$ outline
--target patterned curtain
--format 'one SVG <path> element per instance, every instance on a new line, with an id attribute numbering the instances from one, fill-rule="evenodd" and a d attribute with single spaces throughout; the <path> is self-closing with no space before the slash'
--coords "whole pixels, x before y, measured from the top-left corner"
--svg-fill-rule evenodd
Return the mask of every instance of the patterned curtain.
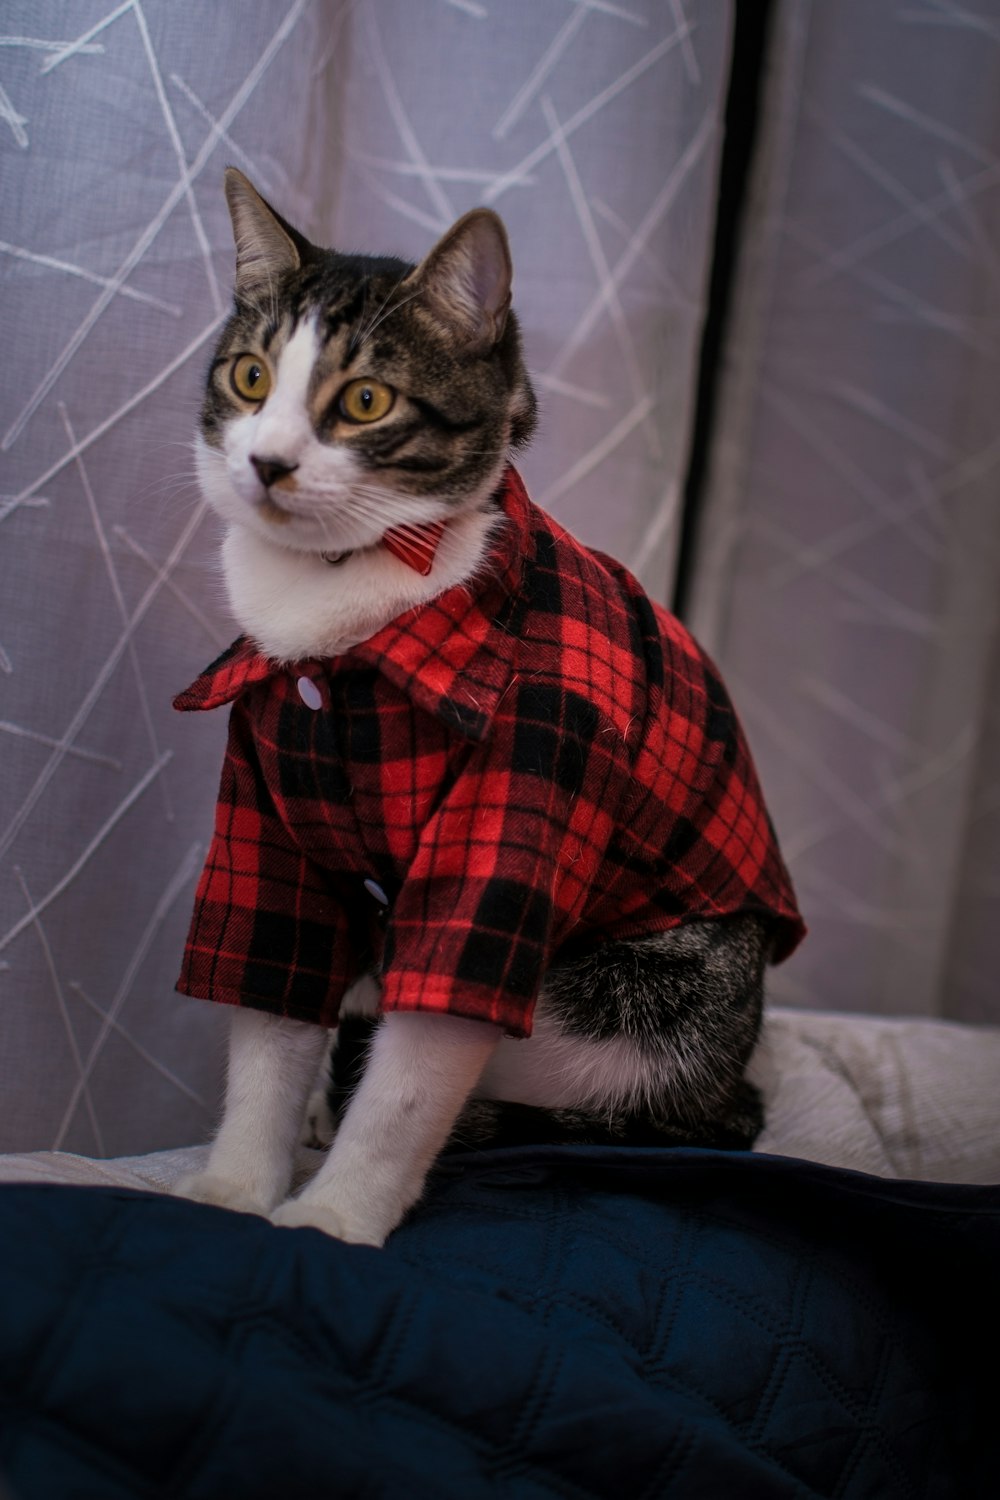
<path id="1" fill-rule="evenodd" d="M 234 252 L 220 186 L 224 164 L 238 164 L 286 215 L 321 242 L 419 257 L 458 214 L 482 201 L 504 214 L 515 251 L 517 301 L 543 409 L 543 429 L 523 465 L 533 494 L 587 540 L 620 555 L 662 599 L 669 596 L 712 236 L 731 25 L 730 0 L 242 0 L 239 5 L 167 0 L 6 0 L 0 19 L 1 270 L 7 311 L 0 439 L 0 691 L 0 981 L 3 997 L 0 1147 L 125 1154 L 204 1139 L 219 1098 L 222 1018 L 213 1007 L 172 994 L 194 884 L 211 824 L 225 724 L 221 716 L 175 716 L 169 700 L 234 634 L 220 603 L 216 530 L 194 487 L 190 445 L 203 370 L 226 308 Z"/>
<path id="2" fill-rule="evenodd" d="M 0 1146 L 119 1154 L 204 1139 L 219 1099 L 224 1017 L 171 991 L 218 784 L 224 717 L 173 715 L 169 700 L 231 637 L 216 566 L 217 530 L 194 485 L 190 444 L 204 366 L 227 305 L 233 255 L 220 174 L 234 162 L 303 230 L 325 243 L 419 257 L 458 214 L 482 201 L 504 214 L 515 250 L 516 294 L 544 422 L 522 466 L 533 495 L 585 539 L 622 557 L 661 599 L 671 598 L 714 228 L 733 24 L 731 0 L 248 0 L 237 6 L 175 0 L 8 0 L 0 19 L 0 252 L 6 340 L 0 421 L 0 1066 Z M 993 7 L 942 0 L 774 0 L 759 130 L 688 594 L 690 623 L 722 665 L 743 715 L 813 935 L 772 981 L 773 997 L 809 1007 L 997 1021 L 1000 944 L 1000 537 L 997 340 L 1000 323 L 1000 20 Z"/>
<path id="3" fill-rule="evenodd" d="M 780 1 L 776 4 L 756 172 L 725 359 L 726 376 L 693 590 L 692 624 L 721 661 L 742 710 L 812 934 L 792 961 L 773 975 L 772 995 L 811 1006 L 1000 1023 L 1000 427 L 1000 7 L 939 0 Z"/>

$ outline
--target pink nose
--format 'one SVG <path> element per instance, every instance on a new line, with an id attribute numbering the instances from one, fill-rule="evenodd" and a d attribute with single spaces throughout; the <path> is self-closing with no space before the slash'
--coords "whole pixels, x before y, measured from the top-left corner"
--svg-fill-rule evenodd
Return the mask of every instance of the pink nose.
<path id="1" fill-rule="evenodd" d="M 250 461 L 264 486 L 269 487 L 297 469 L 298 464 L 288 464 L 280 460 L 259 458 L 252 455 Z"/>

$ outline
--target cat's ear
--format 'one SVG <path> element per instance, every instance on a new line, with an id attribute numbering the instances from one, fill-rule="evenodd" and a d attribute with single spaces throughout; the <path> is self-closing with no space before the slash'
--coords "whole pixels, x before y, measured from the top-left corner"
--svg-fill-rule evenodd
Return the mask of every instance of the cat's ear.
<path id="1" fill-rule="evenodd" d="M 237 298 L 259 292 L 261 288 L 271 285 L 287 271 L 298 269 L 309 244 L 267 203 L 239 170 L 230 166 L 225 173 L 225 192 L 233 228 L 237 258 L 235 289 Z"/>
<path id="2" fill-rule="evenodd" d="M 410 276 L 407 282 L 422 289 L 424 305 L 437 321 L 467 342 L 487 347 L 495 343 L 503 333 L 511 300 L 512 263 L 506 231 L 500 218 L 491 209 L 480 208 L 470 211 L 457 221 Z"/>

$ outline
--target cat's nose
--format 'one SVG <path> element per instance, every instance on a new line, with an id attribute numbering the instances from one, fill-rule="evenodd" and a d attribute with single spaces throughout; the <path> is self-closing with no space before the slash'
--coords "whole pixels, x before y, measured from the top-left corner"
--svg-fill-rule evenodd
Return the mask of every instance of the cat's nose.
<path id="1" fill-rule="evenodd" d="M 297 469 L 298 465 L 294 463 L 290 464 L 276 458 L 260 458 L 251 454 L 250 461 L 264 486 L 268 488 Z"/>

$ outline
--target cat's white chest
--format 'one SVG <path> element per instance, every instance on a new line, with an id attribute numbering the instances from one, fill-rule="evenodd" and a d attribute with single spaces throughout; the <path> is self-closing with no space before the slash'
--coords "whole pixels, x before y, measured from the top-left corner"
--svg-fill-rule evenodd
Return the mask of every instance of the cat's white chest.
<path id="1" fill-rule="evenodd" d="M 223 571 L 231 610 L 242 631 L 251 637 L 265 656 L 280 661 L 336 656 L 369 637 L 405 611 L 468 579 L 480 562 L 497 519 L 493 513 L 477 512 L 456 517 L 448 526 L 429 576 L 423 578 L 382 548 L 370 548 L 333 565 L 316 554 L 289 551 L 268 542 L 244 526 L 231 525 L 222 547 Z"/>

